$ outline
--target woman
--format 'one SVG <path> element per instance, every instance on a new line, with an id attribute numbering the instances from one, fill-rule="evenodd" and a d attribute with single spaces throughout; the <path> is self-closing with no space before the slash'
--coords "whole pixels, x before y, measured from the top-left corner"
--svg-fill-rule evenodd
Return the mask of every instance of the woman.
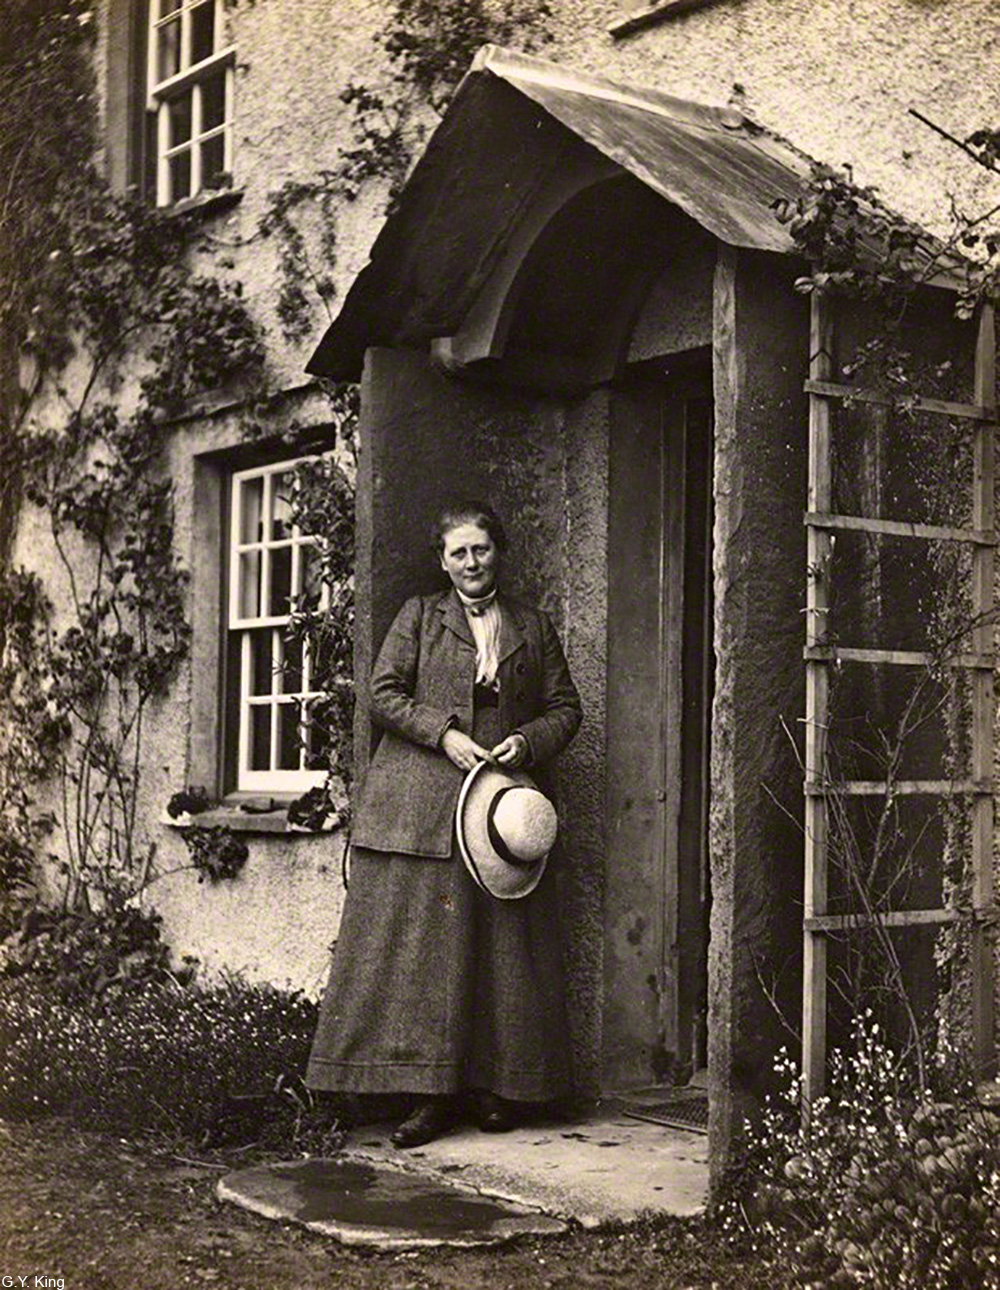
<path id="1" fill-rule="evenodd" d="M 378 655 L 370 683 L 371 716 L 384 729 L 355 812 L 350 886 L 305 1082 L 315 1090 L 413 1094 L 412 1111 L 391 1137 L 397 1147 L 417 1147 L 446 1131 L 457 1119 L 460 1094 L 472 1093 L 479 1126 L 489 1132 L 514 1127 L 519 1104 L 551 1101 L 571 1090 L 559 929 L 551 864 L 535 891 L 521 899 L 499 901 L 478 889 L 456 854 L 454 823 L 456 802 L 466 773 L 483 759 L 505 768 L 525 767 L 545 787 L 545 765 L 571 740 L 581 720 L 580 704 L 557 635 L 545 614 L 499 592 L 498 577 L 506 542 L 502 525 L 489 507 L 471 501 L 444 509 L 435 528 L 435 549 L 452 588 L 443 593 L 409 599 L 399 612 Z"/>

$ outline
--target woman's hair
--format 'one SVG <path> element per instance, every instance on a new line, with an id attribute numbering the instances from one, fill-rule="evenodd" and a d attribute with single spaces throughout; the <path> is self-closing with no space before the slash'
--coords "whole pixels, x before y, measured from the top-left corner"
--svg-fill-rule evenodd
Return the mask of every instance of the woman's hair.
<path id="1" fill-rule="evenodd" d="M 451 530 L 464 524 L 476 525 L 486 531 L 499 551 L 504 552 L 507 547 L 506 534 L 502 523 L 492 508 L 474 499 L 463 499 L 447 503 L 438 513 L 431 534 L 433 548 L 439 556 L 443 553 L 445 537 Z"/>

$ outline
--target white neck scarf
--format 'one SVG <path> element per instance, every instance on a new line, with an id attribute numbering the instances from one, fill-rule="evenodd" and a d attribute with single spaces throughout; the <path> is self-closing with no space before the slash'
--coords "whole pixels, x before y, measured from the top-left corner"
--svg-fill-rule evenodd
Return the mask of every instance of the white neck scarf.
<path id="1" fill-rule="evenodd" d="M 500 607 L 496 602 L 496 588 L 484 597 L 472 598 L 455 588 L 462 604 L 476 645 L 476 684 L 492 686 L 495 682 L 498 665 L 498 652 L 501 621 Z"/>

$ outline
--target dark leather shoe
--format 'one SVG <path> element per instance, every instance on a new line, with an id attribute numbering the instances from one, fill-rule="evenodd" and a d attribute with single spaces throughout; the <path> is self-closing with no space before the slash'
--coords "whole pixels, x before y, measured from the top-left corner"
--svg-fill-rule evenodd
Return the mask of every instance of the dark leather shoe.
<path id="1" fill-rule="evenodd" d="M 391 1135 L 391 1143 L 398 1148 L 408 1149 L 423 1145 L 441 1136 L 454 1126 L 455 1118 L 450 1099 L 440 1098 L 428 1098 L 418 1103 L 407 1119 L 402 1122 Z"/>
<path id="2" fill-rule="evenodd" d="M 518 1125 L 516 1105 L 492 1093 L 480 1093 L 476 1100 L 476 1121 L 480 1129 L 485 1132 L 497 1133 L 510 1131 Z"/>

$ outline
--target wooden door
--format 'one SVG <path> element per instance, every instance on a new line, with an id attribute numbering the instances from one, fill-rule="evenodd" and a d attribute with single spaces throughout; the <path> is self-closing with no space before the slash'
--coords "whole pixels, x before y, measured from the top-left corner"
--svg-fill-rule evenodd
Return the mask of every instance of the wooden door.
<path id="1" fill-rule="evenodd" d="M 709 371 L 698 361 L 691 369 L 665 378 L 662 368 L 642 367 L 619 390 L 613 406 L 610 455 L 608 703 L 608 858 L 605 977 L 605 1081 L 613 1087 L 681 1081 L 705 1062 L 706 962 L 709 894 L 707 852 L 708 766 L 712 687 L 711 496 L 712 409 Z"/>

